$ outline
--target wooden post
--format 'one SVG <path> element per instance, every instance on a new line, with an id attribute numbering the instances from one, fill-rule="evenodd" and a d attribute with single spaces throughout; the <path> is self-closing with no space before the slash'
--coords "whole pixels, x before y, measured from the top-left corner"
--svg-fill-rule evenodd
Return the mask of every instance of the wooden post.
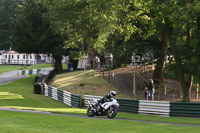
<path id="1" fill-rule="evenodd" d="M 109 69 L 109 84 L 110 82 L 110 67 Z"/>
<path id="2" fill-rule="evenodd" d="M 119 91 L 119 72 L 117 75 L 117 88 Z"/>
<path id="3" fill-rule="evenodd" d="M 165 78 L 162 78 L 162 82 L 163 88 L 162 86 L 163 89 L 161 91 L 164 89 L 165 89 L 164 92 L 166 89 L 165 82 Z"/>
<path id="4" fill-rule="evenodd" d="M 103 57 L 103 79 L 104 77 L 104 70 L 105 64 L 104 63 L 105 61 Z"/>
<path id="5" fill-rule="evenodd" d="M 199 87 L 199 83 L 197 83 L 196 86 L 196 99 L 198 99 L 198 93 Z"/>
<path id="6" fill-rule="evenodd" d="M 180 82 L 178 80 L 178 86 L 177 93 L 177 97 L 180 97 Z"/>
<path id="7" fill-rule="evenodd" d="M 191 94 L 193 85 L 194 76 L 192 75 L 191 75 L 191 79 L 190 83 L 189 94 L 188 95 L 190 96 L 188 96 L 190 100 L 192 97 L 191 95 L 193 94 Z"/>
<path id="8" fill-rule="evenodd" d="M 136 96 L 136 86 L 135 83 L 136 85 L 135 79 L 136 81 L 135 77 L 136 79 L 136 75 L 137 68 L 136 70 L 136 71 L 134 70 L 136 66 L 136 69 L 137 67 L 135 60 L 135 53 L 133 54 L 134 56 L 133 61 L 134 65 L 133 66 L 133 96 Z"/>

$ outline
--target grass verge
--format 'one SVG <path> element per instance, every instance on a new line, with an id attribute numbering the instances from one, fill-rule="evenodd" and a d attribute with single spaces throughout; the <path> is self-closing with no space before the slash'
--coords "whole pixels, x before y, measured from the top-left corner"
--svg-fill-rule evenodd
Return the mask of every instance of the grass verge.
<path id="1" fill-rule="evenodd" d="M 73 112 L 80 113 L 85 113 L 85 110 L 80 109 L 76 109 L 66 106 L 66 105 L 52 99 L 44 96 L 45 95 L 38 95 L 33 93 L 33 86 L 34 76 L 32 75 L 27 78 L 23 79 L 21 79 L 17 81 L 3 85 L 0 86 L 0 106 L 3 107 L 15 108 L 22 109 L 27 109 L 45 111 L 57 112 L 68 113 L 73 114 Z"/>
<path id="2" fill-rule="evenodd" d="M 11 71 L 23 68 L 22 66 L 8 65 L 0 65 L 0 74 L 2 74 L 2 73 Z"/>
<path id="3" fill-rule="evenodd" d="M 37 69 L 48 68 L 52 67 L 53 69 L 54 65 L 54 64 L 45 63 L 43 64 L 35 64 L 31 66 L 27 66 L 24 70 L 28 70 Z M 67 69 L 67 64 L 63 64 L 63 69 Z"/>
<path id="4" fill-rule="evenodd" d="M 0 65 L 0 74 L 11 71 L 20 69 L 26 70 L 38 69 L 54 67 L 53 64 L 49 64 L 45 63 L 46 64 L 35 64 L 31 66 L 28 66 L 24 69 L 23 69 L 24 67 L 25 66 L 13 65 Z M 67 68 L 67 64 L 63 64 L 63 69 L 66 70 Z"/>
<path id="5" fill-rule="evenodd" d="M 199 127 L 176 126 L 175 125 L 161 124 L 146 123 L 129 121 L 123 120 L 107 120 L 97 119 L 81 118 L 66 116 L 58 116 L 43 114 L 35 114 L 18 112 L 0 111 L 1 118 L 0 121 L 0 126 L 1 132 L 8 133 L 8 132 L 17 133 L 23 133 L 21 132 L 30 133 L 67 133 L 65 132 L 72 133 L 101 133 L 105 132 L 112 133 L 147 133 L 151 132 L 156 133 L 178 133 L 182 132 L 193 133 L 198 133 L 199 131 Z"/>

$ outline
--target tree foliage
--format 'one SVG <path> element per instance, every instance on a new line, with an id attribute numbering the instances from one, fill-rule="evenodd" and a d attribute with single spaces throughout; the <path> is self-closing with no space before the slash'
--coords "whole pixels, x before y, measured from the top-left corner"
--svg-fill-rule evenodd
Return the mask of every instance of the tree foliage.
<path id="1" fill-rule="evenodd" d="M 18 8 L 20 8 L 20 6 L 23 2 L 23 0 L 0 0 L 0 49 L 4 49 L 6 50 L 10 48 L 12 44 L 11 42 L 13 29 L 14 28 L 14 24 L 17 12 L 18 12 Z"/>
<path id="2" fill-rule="evenodd" d="M 174 70 L 175 70 L 180 80 L 183 91 L 183 100 L 189 102 L 191 94 L 190 93 L 191 85 L 190 87 L 191 78 L 194 74 L 195 75 L 199 77 L 198 73 L 200 72 L 199 66 L 200 62 L 199 49 L 200 51 L 200 42 L 199 38 L 200 34 L 200 24 L 199 26 L 200 20 L 200 2 L 196 0 L 192 1 L 181 1 L 181 0 L 176 2 L 176 9 L 174 13 L 172 15 L 171 20 L 173 23 L 173 33 L 171 44 L 170 46 L 172 47 L 174 56 L 175 56 L 176 61 L 174 65 L 176 66 Z"/>
<path id="3" fill-rule="evenodd" d="M 63 37 L 58 33 L 56 33 L 51 29 L 50 24 L 51 26 L 50 21 L 49 21 L 42 16 L 46 13 L 47 13 L 47 8 L 45 7 L 40 3 L 30 0 L 26 0 L 26 1 L 25 5 L 21 8 L 21 13 L 18 17 L 15 25 L 14 36 L 13 47 L 16 51 L 24 53 L 41 53 L 52 54 L 55 60 L 55 67 L 56 71 L 62 71 L 62 65 L 61 60 L 62 62 L 62 56 L 66 54 L 65 50 L 63 48 Z"/>
<path id="4" fill-rule="evenodd" d="M 185 101 L 189 101 L 189 83 L 192 75 L 196 75 L 200 71 L 199 67 L 200 61 L 200 47 L 199 43 L 200 27 L 200 4 L 199 0 L 132 0 L 49 0 L 37 0 L 41 4 L 34 6 L 35 2 L 31 2 L 34 4 L 26 4 L 22 11 L 22 14 L 17 21 L 15 34 L 16 36 L 15 41 L 17 42 L 16 49 L 27 52 L 39 52 L 56 53 L 55 55 L 64 48 L 66 49 L 70 49 L 70 54 L 77 58 L 87 53 L 104 55 L 107 53 L 113 53 L 114 57 L 115 67 L 119 67 L 123 64 L 130 63 L 130 55 L 134 52 L 142 56 L 149 51 L 153 51 L 154 53 L 157 65 L 154 74 L 154 79 L 160 81 L 162 78 L 162 73 L 164 69 L 164 63 L 168 48 L 170 48 L 176 60 L 173 64 L 176 69 L 174 69 L 180 79 L 184 94 L 182 99 Z M 26 3 L 31 3 L 30 0 L 26 0 Z M 28 47 L 24 49 L 23 44 Z M 48 48 L 48 52 L 44 50 Z M 21 43 L 22 45 L 17 45 Z"/>

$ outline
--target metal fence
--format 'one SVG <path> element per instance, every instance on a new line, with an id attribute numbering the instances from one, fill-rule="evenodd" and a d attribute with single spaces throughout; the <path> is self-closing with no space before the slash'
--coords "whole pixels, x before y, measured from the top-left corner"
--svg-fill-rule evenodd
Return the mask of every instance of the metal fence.
<path id="1" fill-rule="evenodd" d="M 154 64 L 139 64 L 141 65 L 129 66 L 128 66 L 124 68 L 113 70 L 109 70 L 103 71 L 106 69 L 101 68 L 101 71 L 96 71 L 106 80 L 116 88 L 121 91 L 131 96 L 135 99 L 141 100 L 145 100 L 144 92 L 144 88 L 148 85 L 148 79 L 149 79 L 153 78 L 154 68 L 155 68 Z M 164 101 L 181 101 L 183 93 L 180 85 L 179 81 L 171 79 L 163 79 L 160 85 L 156 85 L 154 97 L 155 100 Z M 191 100 L 194 101 L 200 99 L 199 90 L 199 84 L 193 84 L 193 88 L 191 92 Z"/>
<path id="2" fill-rule="evenodd" d="M 128 94 L 132 96 L 134 96 L 138 99 L 143 99 L 144 97 L 143 93 L 145 85 L 146 87 L 147 85 L 147 80 L 151 78 L 152 79 L 154 66 L 152 65 L 138 65 L 134 66 L 128 66 L 124 68 L 114 70 L 110 70 L 104 71 L 99 72 L 105 80 L 106 80 L 116 88 L 123 92 Z"/>

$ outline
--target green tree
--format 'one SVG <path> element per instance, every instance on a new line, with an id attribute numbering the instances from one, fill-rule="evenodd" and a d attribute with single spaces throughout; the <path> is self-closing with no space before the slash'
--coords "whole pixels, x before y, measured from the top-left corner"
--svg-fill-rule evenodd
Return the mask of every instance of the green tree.
<path id="1" fill-rule="evenodd" d="M 121 1 L 113 0 L 107 1 L 89 0 L 75 1 L 71 0 L 67 1 L 61 1 L 57 0 L 53 1 L 48 0 L 46 1 L 49 5 L 49 12 L 48 17 L 52 22 L 57 31 L 63 34 L 67 34 L 69 36 L 69 40 L 66 41 L 65 47 L 80 47 L 84 46 L 86 52 L 88 52 L 87 49 L 93 49 L 97 52 L 103 55 L 106 53 L 111 52 L 115 54 L 116 59 L 122 58 L 131 54 L 136 47 L 133 47 L 134 44 L 128 43 L 129 40 L 134 40 L 137 38 L 133 36 L 141 38 L 142 30 L 146 28 L 145 25 L 147 25 L 148 17 L 148 9 L 145 9 L 146 5 L 148 5 L 148 0 L 140 1 L 139 0 L 135 1 L 131 0 L 127 1 Z M 127 51 L 132 51 L 132 52 L 127 55 Z"/>
<path id="2" fill-rule="evenodd" d="M 183 93 L 183 101 L 188 102 L 190 101 L 191 97 L 191 80 L 193 76 L 195 76 L 199 77 L 198 73 L 200 72 L 199 66 L 200 62 L 200 56 L 199 52 L 200 48 L 200 42 L 199 38 L 200 34 L 200 9 L 200 2 L 196 0 L 192 1 L 181 1 L 181 0 L 176 2 L 176 11 L 172 15 L 171 21 L 173 21 L 173 30 L 172 43 L 170 43 L 171 48 L 173 49 L 173 53 L 176 61 L 174 65 L 175 65 L 174 69 L 176 74 L 178 75 L 181 85 Z"/>
<path id="3" fill-rule="evenodd" d="M 22 3 L 23 1 L 24 0 L 17 1 L 19 0 L 0 0 L 0 49 L 3 49 L 7 50 L 11 47 L 12 43 L 11 44 L 12 34 L 14 26 L 15 17 L 17 13 L 18 9 Z"/>
<path id="4" fill-rule="evenodd" d="M 59 72 L 63 70 L 62 65 L 62 56 L 66 54 L 66 50 L 64 49 L 63 48 L 63 38 L 64 37 L 59 34 L 54 32 L 50 26 L 51 26 L 50 21 L 49 21 L 42 16 L 46 13 L 47 13 L 47 8 L 45 7 L 41 4 L 37 2 L 30 0 L 26 0 L 25 4 L 22 8 L 20 13 L 17 18 L 17 20 L 15 24 L 14 35 L 13 47 L 16 51 L 20 52 L 31 53 L 41 53 L 52 54 L 55 60 L 55 72 Z"/>

